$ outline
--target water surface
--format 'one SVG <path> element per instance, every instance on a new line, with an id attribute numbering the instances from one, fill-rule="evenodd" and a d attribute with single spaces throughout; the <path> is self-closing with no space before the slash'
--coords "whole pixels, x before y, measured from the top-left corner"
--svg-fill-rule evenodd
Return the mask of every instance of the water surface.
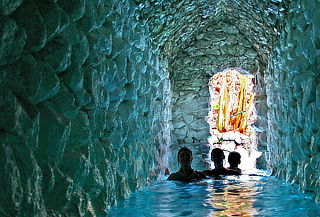
<path id="1" fill-rule="evenodd" d="M 241 175 L 242 176 L 230 176 L 219 179 L 210 179 L 194 183 L 185 183 L 174 181 L 169 181 L 163 180 L 154 182 L 144 189 L 131 194 L 127 200 L 121 202 L 109 211 L 109 216 L 148 217 L 152 216 L 163 217 L 170 217 L 187 216 L 191 217 L 222 216 L 275 216 L 288 217 L 296 216 L 300 217 L 307 216 L 313 217 L 320 216 L 320 206 L 313 201 L 310 195 L 304 194 L 298 191 L 296 186 L 285 184 L 273 177 Z"/>

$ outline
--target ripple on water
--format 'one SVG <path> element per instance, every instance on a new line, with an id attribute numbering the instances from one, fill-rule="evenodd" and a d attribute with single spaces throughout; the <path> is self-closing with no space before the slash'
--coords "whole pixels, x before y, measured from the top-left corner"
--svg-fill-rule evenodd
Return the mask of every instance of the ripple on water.
<path id="1" fill-rule="evenodd" d="M 320 216 L 320 206 L 314 203 L 310 195 L 304 194 L 298 191 L 296 186 L 291 186 L 283 183 L 273 177 L 241 175 L 243 176 L 231 176 L 218 180 L 210 179 L 194 183 L 185 183 L 165 180 L 153 182 L 149 186 L 142 190 L 132 193 L 128 199 L 120 202 L 117 207 L 111 208 L 108 213 L 109 216 L 118 216 L 141 217 L 147 216 L 168 217 L 189 216 L 187 217 L 218 216 L 278 216 L 285 217 L 297 216 L 301 217 L 306 216 Z"/>

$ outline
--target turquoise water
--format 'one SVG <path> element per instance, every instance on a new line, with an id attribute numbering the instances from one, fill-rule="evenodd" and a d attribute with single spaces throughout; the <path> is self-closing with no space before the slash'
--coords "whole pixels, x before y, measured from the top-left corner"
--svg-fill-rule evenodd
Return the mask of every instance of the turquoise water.
<path id="1" fill-rule="evenodd" d="M 117 206 L 109 210 L 109 216 L 148 217 L 171 217 L 186 216 L 190 217 L 215 216 L 266 216 L 297 217 L 308 216 L 313 217 L 320 216 L 320 205 L 315 203 L 309 195 L 298 192 L 297 188 L 283 183 L 274 177 L 241 175 L 243 176 L 232 176 L 224 177 L 219 180 L 210 179 L 193 183 L 185 183 L 163 180 L 154 182 L 144 189 L 136 192 L 132 193 L 128 199 L 120 202 Z"/>

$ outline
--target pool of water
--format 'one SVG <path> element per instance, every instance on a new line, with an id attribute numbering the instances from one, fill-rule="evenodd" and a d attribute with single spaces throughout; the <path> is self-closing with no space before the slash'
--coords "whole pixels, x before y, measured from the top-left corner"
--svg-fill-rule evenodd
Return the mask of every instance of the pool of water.
<path id="1" fill-rule="evenodd" d="M 260 174 L 259 176 L 251 176 L 247 175 L 222 177 L 222 179 L 210 179 L 192 183 L 185 183 L 174 181 L 161 180 L 153 182 L 146 188 L 131 194 L 127 200 L 119 202 L 117 206 L 110 209 L 108 213 L 109 216 L 148 217 L 152 216 L 163 217 L 194 216 L 194 217 L 211 216 L 266 216 L 297 217 L 308 216 L 313 217 L 320 216 L 320 205 L 315 203 L 310 195 L 300 193 L 295 186 L 288 185 L 283 183 L 274 177 L 264 176 Z"/>

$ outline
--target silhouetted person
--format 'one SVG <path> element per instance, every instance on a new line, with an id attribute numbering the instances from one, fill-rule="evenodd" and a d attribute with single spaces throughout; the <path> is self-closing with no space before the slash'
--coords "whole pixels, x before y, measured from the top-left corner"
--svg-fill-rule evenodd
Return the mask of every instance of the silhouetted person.
<path id="1" fill-rule="evenodd" d="M 238 152 L 234 151 L 230 152 L 230 153 L 228 157 L 228 161 L 230 166 L 228 169 L 234 170 L 239 172 L 240 174 L 242 169 L 238 168 L 238 166 L 241 162 L 241 156 Z"/>
<path id="2" fill-rule="evenodd" d="M 203 173 L 192 169 L 191 166 L 192 161 L 193 159 L 191 150 L 185 147 L 184 147 L 180 149 L 178 153 L 178 163 L 179 161 L 181 167 L 179 171 L 175 173 L 172 173 L 168 178 L 168 180 L 173 180 L 187 182 L 197 181 L 203 179 L 207 178 L 206 177 Z"/>
<path id="3" fill-rule="evenodd" d="M 210 176 L 229 175 L 240 175 L 241 173 L 237 171 L 233 170 L 230 170 L 223 167 L 223 161 L 225 158 L 225 156 L 223 152 L 220 148 L 214 148 L 211 153 L 211 159 L 214 163 L 215 167 L 214 169 L 208 170 L 203 171 L 204 174 Z"/>

